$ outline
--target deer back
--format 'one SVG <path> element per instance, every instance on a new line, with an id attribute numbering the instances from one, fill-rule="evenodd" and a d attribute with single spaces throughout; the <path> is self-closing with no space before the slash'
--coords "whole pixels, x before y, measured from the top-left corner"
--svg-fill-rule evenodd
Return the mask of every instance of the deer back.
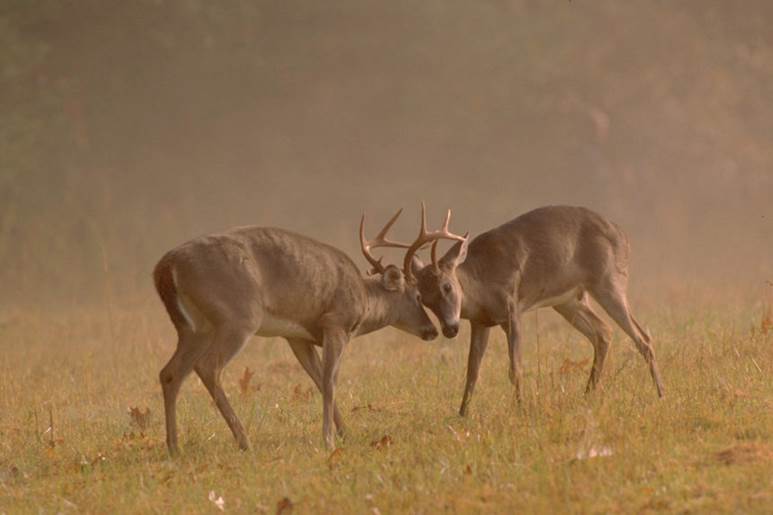
<path id="1" fill-rule="evenodd" d="M 290 320 L 302 325 L 315 335 L 319 332 L 319 324 L 331 317 L 347 327 L 357 323 L 367 302 L 367 293 L 359 271 L 347 255 L 335 248 L 307 237 L 283 229 L 256 227 L 241 227 L 223 233 L 199 237 L 172 250 L 165 259 L 172 260 L 177 288 L 186 308 L 199 311 L 211 323 L 237 317 L 256 319 L 266 316 L 281 320 Z"/>
<path id="2" fill-rule="evenodd" d="M 551 305 L 557 296 L 566 295 L 604 277 L 606 270 L 612 265 L 622 272 L 627 272 L 629 248 L 627 238 L 618 226 L 586 208 L 567 206 L 548 206 L 533 210 L 478 236 L 471 241 L 466 261 L 459 267 L 462 275 L 468 277 L 469 288 L 477 288 L 483 296 L 502 290 L 513 292 L 517 290 L 519 303 L 525 308 L 536 307 L 535 303 Z"/>

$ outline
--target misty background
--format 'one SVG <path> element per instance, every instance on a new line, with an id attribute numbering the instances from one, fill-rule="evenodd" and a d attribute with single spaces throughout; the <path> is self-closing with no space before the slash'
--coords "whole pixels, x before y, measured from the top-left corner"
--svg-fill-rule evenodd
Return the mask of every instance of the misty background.
<path id="1" fill-rule="evenodd" d="M 407 208 L 393 236 L 408 241 L 418 231 L 419 201 L 427 200 L 431 224 L 438 225 L 447 207 L 453 208 L 452 230 L 477 234 L 540 205 L 563 203 L 588 206 L 622 225 L 631 238 L 633 290 L 652 293 L 668 288 L 724 289 L 738 286 L 764 292 L 773 272 L 773 6 L 764 0 L 739 3 L 719 0 L 647 1 L 592 0 L 408 1 L 318 1 L 89 0 L 4 0 L 0 5 L 0 306 L 103 303 L 107 294 L 118 305 L 152 299 L 150 273 L 157 259 L 168 249 L 196 235 L 247 224 L 282 226 L 343 248 L 364 269 L 356 237 L 360 214 L 366 210 L 370 235 L 399 207 Z"/>

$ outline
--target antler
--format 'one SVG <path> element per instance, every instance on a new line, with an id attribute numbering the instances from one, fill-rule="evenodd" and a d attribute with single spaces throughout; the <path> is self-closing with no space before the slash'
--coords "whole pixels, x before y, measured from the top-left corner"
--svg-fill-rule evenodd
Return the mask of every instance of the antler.
<path id="1" fill-rule="evenodd" d="M 448 210 L 443 226 L 440 230 L 428 232 L 426 228 L 427 224 L 426 219 L 426 211 L 424 202 L 422 202 L 422 218 L 420 232 L 417 238 L 406 253 L 404 260 L 404 273 L 406 277 L 411 280 L 415 280 L 412 272 L 411 261 L 415 253 L 428 243 L 433 242 L 432 253 L 432 259 L 434 267 L 438 267 L 436 256 L 436 250 L 437 244 L 440 239 L 446 239 L 460 241 L 464 241 L 467 237 L 454 234 L 449 231 L 449 226 L 451 214 L 451 209 Z"/>
<path id="2" fill-rule="evenodd" d="M 385 267 L 381 264 L 382 258 L 376 259 L 372 256 L 370 250 L 379 247 L 404 248 L 410 248 L 410 245 L 403 243 L 393 241 L 386 238 L 386 234 L 395 222 L 403 210 L 399 209 L 396 213 L 386 224 L 373 240 L 369 241 L 365 239 L 365 232 L 364 228 L 365 218 L 365 214 L 362 215 L 359 234 L 362 253 L 367 260 L 373 267 L 369 274 L 380 273 L 384 273 Z"/>

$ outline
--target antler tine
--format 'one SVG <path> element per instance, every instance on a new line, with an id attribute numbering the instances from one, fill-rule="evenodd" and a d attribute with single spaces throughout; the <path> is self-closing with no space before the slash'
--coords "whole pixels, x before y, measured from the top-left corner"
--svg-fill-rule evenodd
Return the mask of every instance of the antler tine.
<path id="1" fill-rule="evenodd" d="M 450 207 L 447 211 L 447 213 L 443 226 L 441 230 L 445 233 L 448 233 L 451 214 L 451 210 Z"/>
<path id="2" fill-rule="evenodd" d="M 370 263 L 374 270 L 384 269 L 380 262 L 374 259 L 370 252 L 370 247 L 367 242 L 365 238 L 364 224 L 365 222 L 365 214 L 363 213 L 361 220 L 359 232 L 361 250 L 366 260 Z"/>
<path id="3" fill-rule="evenodd" d="M 463 236 L 457 235 L 450 232 L 449 227 L 451 215 L 451 209 L 448 209 L 446 217 L 443 226 L 440 231 L 435 231 L 441 236 L 434 240 L 431 251 L 431 257 L 433 265 L 436 269 L 439 268 L 437 257 L 437 247 L 440 239 L 447 239 L 459 241 L 464 241 L 467 237 L 467 233 Z"/>
<path id="4" fill-rule="evenodd" d="M 437 250 L 438 244 L 440 240 L 438 239 L 433 242 L 431 250 L 431 257 L 433 265 L 437 268 L 439 268 L 439 266 L 437 258 Z M 462 241 L 466 240 L 469 235 L 469 233 L 465 233 L 460 241 Z"/>
<path id="5" fill-rule="evenodd" d="M 385 269 L 381 262 L 383 258 L 375 259 L 371 254 L 370 250 L 378 247 L 409 248 L 410 245 L 387 239 L 386 235 L 389 230 L 402 212 L 402 209 L 399 209 L 386 224 L 378 234 L 374 240 L 366 241 L 364 228 L 365 218 L 365 214 L 362 215 L 359 234 L 362 253 L 366 259 L 371 264 L 372 270 L 368 273 L 383 273 Z"/>
<path id="6" fill-rule="evenodd" d="M 421 222 L 419 234 L 414 242 L 409 248 L 404 258 L 404 262 L 403 271 L 406 278 L 411 280 L 415 280 L 415 278 L 412 271 L 411 262 L 414 255 L 426 242 L 425 240 L 427 232 L 426 229 L 426 210 L 424 200 L 421 203 Z"/>
<path id="7" fill-rule="evenodd" d="M 386 235 L 402 212 L 402 207 L 391 218 L 377 235 L 375 239 L 370 242 L 372 248 L 380 247 L 409 248 L 409 244 L 402 243 L 387 239 Z"/>
<path id="8" fill-rule="evenodd" d="M 428 243 L 433 242 L 432 255 L 433 263 L 437 268 L 436 253 L 436 248 L 438 240 L 445 239 L 464 241 L 465 237 L 454 234 L 450 232 L 449 228 L 451 213 L 451 209 L 448 210 L 443 226 L 440 230 L 428 232 L 427 229 L 425 202 L 422 202 L 422 213 L 420 233 L 407 252 L 404 261 L 404 273 L 408 279 L 414 279 L 411 266 L 411 261 L 415 253 L 422 248 Z"/>

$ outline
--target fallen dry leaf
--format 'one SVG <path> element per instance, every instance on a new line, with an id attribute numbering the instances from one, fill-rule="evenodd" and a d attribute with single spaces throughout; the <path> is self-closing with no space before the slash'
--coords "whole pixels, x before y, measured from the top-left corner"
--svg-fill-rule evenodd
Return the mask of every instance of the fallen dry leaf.
<path id="1" fill-rule="evenodd" d="M 354 412 L 362 410 L 366 410 L 370 412 L 378 412 L 382 411 L 382 409 L 373 407 L 371 403 L 367 403 L 366 405 L 358 406 L 354 406 L 351 411 Z"/>
<path id="2" fill-rule="evenodd" d="M 300 384 L 296 384 L 293 389 L 293 393 L 292 396 L 293 400 L 298 401 L 309 401 L 312 397 L 313 391 L 312 387 L 303 388 Z"/>
<path id="3" fill-rule="evenodd" d="M 251 380 L 255 373 L 255 371 L 251 371 L 249 367 L 245 367 L 242 376 L 238 381 L 240 391 L 242 395 L 247 395 L 250 391 L 250 384 Z"/>
<path id="4" fill-rule="evenodd" d="M 292 501 L 288 498 L 284 496 L 277 504 L 276 515 L 287 514 L 292 513 L 293 509 L 293 505 Z"/>
<path id="5" fill-rule="evenodd" d="M 745 391 L 738 388 L 735 388 L 732 393 L 737 398 L 748 398 L 752 396 Z"/>
<path id="6" fill-rule="evenodd" d="M 381 439 L 371 442 L 371 446 L 378 450 L 385 449 L 393 444 L 393 439 L 388 435 L 384 435 Z"/>
<path id="7" fill-rule="evenodd" d="M 343 456 L 343 451 L 341 448 L 337 448 L 329 455 L 328 460 L 328 465 L 331 470 L 340 462 Z"/>
<path id="8" fill-rule="evenodd" d="M 769 332 L 773 331 L 773 306 L 768 306 L 762 318 L 760 326 L 760 331 L 763 335 L 767 335 Z"/>
<path id="9" fill-rule="evenodd" d="M 579 361 L 574 361 L 570 359 L 565 358 L 562 365 L 559 369 L 559 373 L 563 375 L 567 374 L 573 371 L 578 371 L 582 372 L 589 363 L 591 358 L 587 358 Z"/>
<path id="10" fill-rule="evenodd" d="M 133 423 L 143 432 L 148 428 L 150 421 L 150 417 L 151 413 L 150 409 L 146 407 L 144 411 L 136 407 L 129 407 L 127 411 Z"/>
<path id="11" fill-rule="evenodd" d="M 733 446 L 716 453 L 716 458 L 721 462 L 727 465 L 740 464 L 744 464 L 767 461 L 773 461 L 773 449 L 765 445 L 756 443 L 746 443 Z"/>

